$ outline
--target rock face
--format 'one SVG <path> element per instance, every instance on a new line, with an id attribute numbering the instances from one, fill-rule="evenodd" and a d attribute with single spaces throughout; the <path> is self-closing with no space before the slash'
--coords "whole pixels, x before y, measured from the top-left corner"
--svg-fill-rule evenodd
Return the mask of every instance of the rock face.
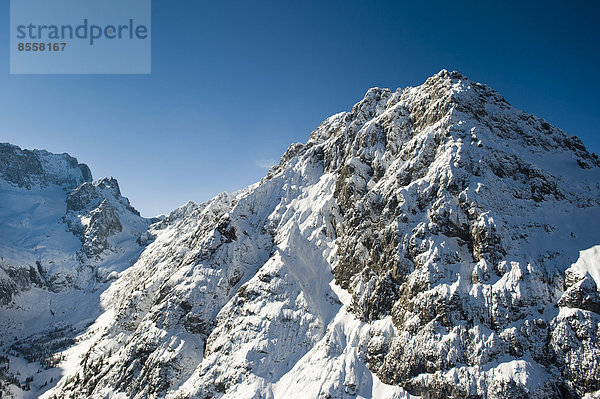
<path id="1" fill-rule="evenodd" d="M 84 182 L 91 181 L 92 177 L 91 173 L 87 165 L 78 163 L 77 159 L 72 157 L 67 154 L 57 155 L 41 150 L 23 150 L 16 146 L 5 143 L 0 143 L 0 174 L 3 180 L 19 187 L 31 188 L 33 186 L 39 186 L 46 187 L 50 185 L 56 185 L 73 188 Z"/>
<path id="2" fill-rule="evenodd" d="M 595 220 L 599 220 L 600 191 L 597 157 L 589 155 L 577 138 L 567 136 L 541 120 L 511 108 L 496 92 L 456 74 L 443 72 L 418 88 L 395 93 L 374 89 L 342 120 L 346 127 L 325 154 L 324 170 L 340 170 L 335 193 L 344 221 L 337 230 L 340 260 L 333 272 L 338 282 L 352 293 L 351 310 L 367 323 L 391 315 L 396 333 L 367 343 L 366 361 L 384 382 L 405 387 L 409 392 L 427 397 L 513 396 L 546 397 L 577 396 L 598 390 L 598 360 L 585 360 L 598 350 L 581 351 L 580 357 L 556 347 L 564 324 L 582 323 L 584 348 L 598 337 L 597 290 L 590 276 L 571 287 L 559 302 L 564 288 L 564 269 L 577 259 L 578 250 L 597 244 Z M 589 376 L 573 382 L 565 364 Z M 566 318 L 562 306 L 574 308 L 577 315 Z"/>
<path id="3" fill-rule="evenodd" d="M 43 397 L 212 398 L 403 398 L 415 395 L 427 398 L 600 397 L 599 285 L 600 268 L 600 162 L 576 139 L 538 118 L 511 107 L 498 93 L 455 72 L 442 71 L 418 87 L 399 90 L 372 88 L 352 110 L 329 117 L 311 135 L 306 144 L 294 144 L 262 181 L 234 194 L 221 194 L 203 205 L 189 203 L 151 226 L 147 235 L 156 238 L 102 295 L 103 313 L 64 357 L 62 376 Z M 108 206 L 113 183 L 85 183 L 69 196 L 66 221 L 83 243 L 82 257 L 91 260 L 104 245 L 102 237 L 118 230 Z M 104 229 L 94 228 L 94 220 L 108 220 Z M 99 216 L 75 220 L 81 212 Z"/>
<path id="4" fill-rule="evenodd" d="M 128 200 L 121 195 L 118 183 L 114 178 L 104 178 L 96 182 L 86 182 L 70 192 L 67 198 L 67 213 L 64 219 L 70 229 L 82 242 L 81 254 L 90 259 L 100 256 L 103 252 L 110 249 L 109 238 L 123 231 L 120 214 L 124 214 L 133 219 L 140 216 L 139 212 L 131 206 Z"/>

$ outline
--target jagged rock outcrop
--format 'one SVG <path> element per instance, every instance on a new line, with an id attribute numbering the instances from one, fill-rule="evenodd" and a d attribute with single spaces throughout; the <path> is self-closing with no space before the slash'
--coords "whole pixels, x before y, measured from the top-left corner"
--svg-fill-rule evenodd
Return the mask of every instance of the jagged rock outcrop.
<path id="1" fill-rule="evenodd" d="M 89 258 L 97 257 L 110 248 L 108 238 L 123 231 L 119 213 L 120 208 L 128 211 L 133 217 L 140 216 L 139 212 L 131 206 L 127 198 L 122 196 L 116 178 L 103 178 L 96 182 L 88 182 L 81 185 L 69 193 L 67 200 L 67 213 L 64 219 L 70 229 L 82 242 L 81 254 Z"/>

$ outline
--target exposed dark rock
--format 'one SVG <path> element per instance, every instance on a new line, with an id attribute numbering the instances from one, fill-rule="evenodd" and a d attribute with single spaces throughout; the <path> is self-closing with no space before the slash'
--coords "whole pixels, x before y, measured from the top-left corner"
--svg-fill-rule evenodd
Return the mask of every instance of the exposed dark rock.
<path id="1" fill-rule="evenodd" d="M 595 282 L 589 274 L 588 274 L 579 281 L 568 288 L 564 293 L 558 302 L 558 306 L 565 307 L 582 309 L 594 312 L 600 315 L 600 296 Z"/>
<path id="2" fill-rule="evenodd" d="M 0 175 L 8 182 L 20 187 L 30 188 L 34 185 L 48 186 L 50 184 L 54 184 L 64 186 L 67 188 L 73 188 L 84 182 L 91 181 L 92 177 L 91 173 L 87 165 L 78 163 L 77 159 L 72 157 L 67 154 L 62 154 L 61 159 L 64 165 L 69 170 L 53 170 L 54 166 L 47 165 L 44 161 L 45 157 L 52 154 L 45 151 L 37 150 L 23 150 L 14 145 L 4 143 L 0 143 Z"/>

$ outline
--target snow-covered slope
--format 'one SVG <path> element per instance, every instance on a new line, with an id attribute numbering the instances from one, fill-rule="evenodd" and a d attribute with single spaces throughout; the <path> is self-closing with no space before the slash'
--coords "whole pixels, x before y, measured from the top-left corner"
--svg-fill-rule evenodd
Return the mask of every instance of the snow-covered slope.
<path id="1" fill-rule="evenodd" d="M 145 234 L 150 221 L 141 217 L 121 195 L 115 179 L 104 179 L 94 182 L 88 167 L 67 154 L 57 155 L 42 151 L 29 151 L 7 144 L 0 144 L 0 305 L 0 351 L 2 355 L 1 368 L 9 368 L 1 372 L 0 385 L 5 385 L 7 381 L 17 382 L 22 387 L 30 386 L 33 391 L 21 392 L 15 386 L 11 389 L 21 395 L 36 397 L 36 388 L 61 374 L 52 367 L 61 359 L 56 353 L 72 343 L 76 335 L 81 332 L 100 314 L 99 295 L 119 273 L 130 266 L 138 257 L 149 238 Z"/>
<path id="2" fill-rule="evenodd" d="M 331 116 L 314 131 L 306 144 L 293 144 L 262 181 L 234 194 L 223 193 L 203 205 L 188 203 L 149 228 L 148 236 L 155 237 L 139 257 L 100 297 L 104 313 L 63 354 L 61 380 L 42 397 L 77 398 L 407 398 L 416 395 L 429 398 L 464 397 L 600 397 L 600 363 L 598 275 L 600 235 L 600 161 L 586 151 L 581 142 L 536 117 L 513 108 L 496 92 L 455 72 L 442 71 L 418 87 L 399 90 L 372 88 L 352 110 Z"/>

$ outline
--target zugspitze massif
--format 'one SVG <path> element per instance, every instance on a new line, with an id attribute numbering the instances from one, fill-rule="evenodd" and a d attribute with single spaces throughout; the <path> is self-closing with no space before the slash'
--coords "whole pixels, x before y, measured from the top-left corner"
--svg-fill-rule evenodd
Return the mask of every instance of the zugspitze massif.
<path id="1" fill-rule="evenodd" d="M 495 90 L 445 69 L 419 86 L 393 91 L 373 87 L 350 111 L 330 116 L 310 136 L 306 144 L 293 144 L 261 181 L 233 194 L 223 193 L 203 204 L 189 203 L 158 219 L 143 218 L 123 195 L 115 178 L 93 180 L 88 168 L 70 156 L 0 144 L 0 389 L 4 397 L 87 398 L 562 398 L 600 397 L 600 161 L 578 140 L 534 116 L 511 107 Z"/>

